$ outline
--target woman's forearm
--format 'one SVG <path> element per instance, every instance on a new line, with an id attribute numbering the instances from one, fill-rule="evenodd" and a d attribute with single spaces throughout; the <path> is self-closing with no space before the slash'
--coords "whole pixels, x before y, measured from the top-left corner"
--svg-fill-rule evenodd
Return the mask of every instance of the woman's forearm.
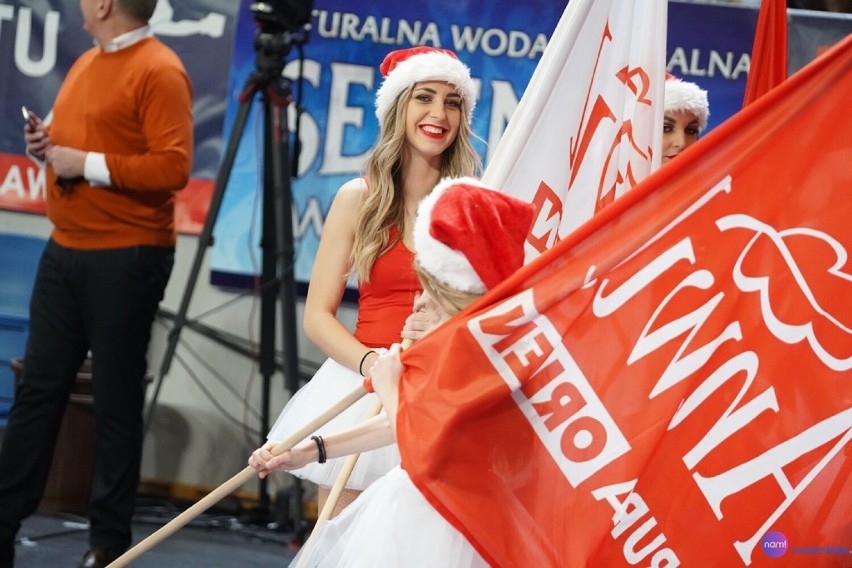
<path id="1" fill-rule="evenodd" d="M 364 421 L 360 424 L 344 431 L 322 437 L 328 459 L 335 458 L 368 451 L 389 445 L 395 442 L 395 438 L 386 414 L 381 412 L 380 414 Z"/>
<path id="2" fill-rule="evenodd" d="M 376 381 L 374 385 L 376 392 L 383 404 L 383 414 L 385 415 L 387 424 L 390 430 L 393 442 L 396 440 L 396 422 L 398 403 L 398 382 L 388 383 L 381 381 Z"/>

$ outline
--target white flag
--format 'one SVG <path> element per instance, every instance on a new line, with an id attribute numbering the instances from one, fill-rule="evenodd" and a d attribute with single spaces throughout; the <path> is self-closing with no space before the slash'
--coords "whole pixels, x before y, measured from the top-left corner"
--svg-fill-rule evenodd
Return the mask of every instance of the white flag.
<path id="1" fill-rule="evenodd" d="M 662 136 L 667 4 L 666 0 L 570 0 L 506 130 L 489 162 L 483 177 L 484 183 L 536 204 L 537 216 L 527 241 L 527 261 L 538 256 L 658 167 Z"/>

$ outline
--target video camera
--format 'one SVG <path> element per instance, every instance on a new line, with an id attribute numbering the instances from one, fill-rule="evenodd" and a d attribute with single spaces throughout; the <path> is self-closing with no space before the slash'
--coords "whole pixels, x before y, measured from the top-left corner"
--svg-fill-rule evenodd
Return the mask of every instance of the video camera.
<path id="1" fill-rule="evenodd" d="M 311 21 L 313 0 L 273 0 L 269 2 L 253 2 L 250 7 L 256 21 L 262 30 L 269 33 L 282 32 L 298 33 L 306 27 Z"/>
<path id="2" fill-rule="evenodd" d="M 285 59 L 292 45 L 303 45 L 307 42 L 309 27 L 312 15 L 312 0 L 274 0 L 270 2 L 253 2 L 250 7 L 257 24 L 254 42 L 256 57 L 256 66 L 259 72 L 270 78 L 280 78 Z"/>

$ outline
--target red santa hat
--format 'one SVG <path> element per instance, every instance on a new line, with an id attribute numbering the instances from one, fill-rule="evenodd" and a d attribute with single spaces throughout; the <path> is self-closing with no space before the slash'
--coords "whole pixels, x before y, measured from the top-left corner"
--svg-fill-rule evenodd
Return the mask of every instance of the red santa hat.
<path id="1" fill-rule="evenodd" d="M 665 84 L 665 112 L 685 111 L 694 114 L 699 122 L 699 129 L 703 130 L 707 125 L 709 114 L 709 104 L 706 90 L 701 89 L 697 84 L 682 80 L 674 75 L 667 73 Z"/>
<path id="2" fill-rule="evenodd" d="M 429 81 L 443 81 L 455 86 L 465 102 L 468 120 L 470 121 L 476 100 L 476 89 L 468 67 L 459 60 L 454 52 L 448 49 L 424 46 L 391 51 L 384 59 L 380 67 L 384 80 L 377 93 L 375 104 L 377 116 L 380 124 L 400 93 L 415 83 Z"/>
<path id="3" fill-rule="evenodd" d="M 532 204 L 486 187 L 473 177 L 444 178 L 419 205 L 414 228 L 414 242 L 416 258 L 422 269 L 450 287 L 465 292 L 482 293 L 498 284 L 522 266 L 524 261 L 524 244 L 533 219 L 534 209 Z"/>

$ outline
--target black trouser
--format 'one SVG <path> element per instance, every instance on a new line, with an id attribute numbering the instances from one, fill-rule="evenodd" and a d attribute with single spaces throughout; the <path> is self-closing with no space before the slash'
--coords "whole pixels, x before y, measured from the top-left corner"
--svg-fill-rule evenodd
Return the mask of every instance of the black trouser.
<path id="1" fill-rule="evenodd" d="M 89 350 L 92 354 L 96 457 L 90 504 L 90 544 L 124 551 L 131 542 L 130 526 L 138 483 L 142 448 L 144 392 L 147 350 L 154 318 L 174 263 L 174 249 L 148 246 L 91 251 L 70 250 L 49 240 L 39 264 L 30 305 L 30 327 L 24 362 L 24 374 L 14 400 L 0 454 L 0 546 L 12 542 L 22 520 L 34 512 L 43 495 L 63 414 L 77 373 Z"/>

